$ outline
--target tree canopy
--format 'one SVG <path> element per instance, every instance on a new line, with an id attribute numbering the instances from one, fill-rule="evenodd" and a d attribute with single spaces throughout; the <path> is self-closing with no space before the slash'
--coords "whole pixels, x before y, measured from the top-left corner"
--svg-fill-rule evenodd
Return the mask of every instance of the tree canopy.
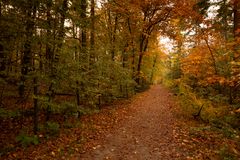
<path id="1" fill-rule="evenodd" d="M 53 117 L 60 114 L 65 118 L 75 115 L 80 116 L 90 110 L 99 109 L 103 105 L 120 98 L 128 98 L 135 94 L 148 88 L 151 84 L 162 83 L 166 76 L 174 81 L 174 85 L 184 85 L 189 87 L 191 91 L 199 93 L 205 98 L 220 96 L 230 104 L 238 104 L 240 99 L 239 91 L 240 87 L 240 0 L 187 0 L 181 1 L 173 0 L 36 0 L 1 0 L 0 6 L 0 120 L 13 117 L 20 118 L 22 127 L 30 117 L 33 128 L 30 132 L 35 135 L 40 131 L 41 125 L 49 125 Z M 162 37 L 167 37 L 172 40 L 173 44 L 164 44 L 174 46 L 171 53 L 167 53 L 159 42 Z"/>

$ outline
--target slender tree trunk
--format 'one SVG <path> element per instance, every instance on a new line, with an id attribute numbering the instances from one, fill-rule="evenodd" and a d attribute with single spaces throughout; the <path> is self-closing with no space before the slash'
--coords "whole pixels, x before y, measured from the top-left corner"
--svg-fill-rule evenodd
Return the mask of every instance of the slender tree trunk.
<path id="1" fill-rule="evenodd" d="M 4 47 L 2 43 L 3 43 L 1 39 L 0 40 L 0 78 L 5 77 L 5 74 L 1 72 L 4 71 L 6 69 L 5 62 L 5 60 Z M 0 105 L 2 105 L 3 98 L 3 94 L 6 86 L 4 86 L 1 88 L 0 95 Z M 0 28 L 2 24 L 2 0 L 0 3 Z"/>
<path id="2" fill-rule="evenodd" d="M 151 73 L 150 82 L 153 83 L 153 79 L 155 67 L 157 62 L 157 56 L 158 58 L 157 54 L 154 58 L 152 69 Z"/>
<path id="3" fill-rule="evenodd" d="M 1 21 L 2 13 L 2 0 L 0 3 L 0 19 Z"/>
<path id="4" fill-rule="evenodd" d="M 237 49 L 239 46 L 238 42 L 237 41 L 237 40 L 240 36 L 240 1 L 238 0 L 234 0 L 234 10 L 233 8 L 234 16 L 234 36 L 236 41 L 235 48 L 234 46 L 235 51 L 234 60 L 239 60 L 240 56 L 239 49 Z"/>
<path id="5" fill-rule="evenodd" d="M 229 88 L 229 104 L 233 104 L 233 87 L 231 85 Z"/>
<path id="6" fill-rule="evenodd" d="M 5 60 L 4 48 L 2 44 L 1 43 L 3 42 L 0 41 L 0 72 L 5 70 L 6 69 Z M 4 74 L 0 73 L 1 76 Z"/>
<path id="7" fill-rule="evenodd" d="M 81 29 L 81 38 L 82 42 L 81 47 L 81 52 L 82 56 L 81 57 L 81 61 L 86 61 L 87 55 L 87 31 L 86 27 L 87 23 L 86 25 L 87 21 L 86 23 L 87 13 L 86 15 L 87 9 L 87 1 L 85 0 L 81 0 L 81 12 L 80 16 L 84 24 L 82 25 L 83 27 Z"/>
<path id="8" fill-rule="evenodd" d="M 52 53 L 55 53 L 51 51 L 51 61 L 50 60 L 51 66 L 51 75 L 52 81 L 50 84 L 48 91 L 48 102 L 51 103 L 52 103 L 53 100 L 55 95 L 54 85 L 53 80 L 55 77 L 57 72 L 56 71 L 57 64 L 59 63 L 59 59 L 61 50 L 62 48 L 63 42 L 65 35 L 65 24 L 66 16 L 68 8 L 68 0 L 63 0 L 62 5 L 62 9 L 60 12 L 60 26 L 58 31 L 57 40 L 57 48 L 55 54 Z M 46 111 L 46 122 L 49 121 L 51 113 L 51 109 L 50 105 L 48 105 Z M 50 8 L 50 3 L 49 6 Z M 51 18 L 50 16 L 49 18 Z M 49 49 L 51 50 L 51 48 Z"/>
<path id="9" fill-rule="evenodd" d="M 61 17 L 60 20 L 60 26 L 58 36 L 59 41 L 58 46 L 58 50 L 61 50 L 63 43 L 63 42 L 65 35 L 65 24 L 66 16 L 68 9 L 68 0 L 63 0 L 62 7 L 62 9 L 60 13 Z"/>
<path id="10" fill-rule="evenodd" d="M 127 42 L 124 48 L 124 51 L 122 53 L 122 67 L 125 68 L 127 67 L 128 56 L 127 53 L 127 47 L 129 46 L 128 43 L 129 42 Z"/>
<path id="11" fill-rule="evenodd" d="M 60 54 L 62 49 L 63 41 L 65 37 L 65 24 L 66 16 L 68 9 L 68 0 L 63 0 L 62 7 L 60 8 L 62 8 L 60 12 L 60 26 L 58 32 L 58 38 L 57 36 L 58 43 L 57 47 L 56 52 L 54 55 L 54 62 L 56 66 L 59 61 Z M 56 67 L 55 65 L 54 67 Z"/>
<path id="12" fill-rule="evenodd" d="M 46 37 L 47 35 L 46 50 L 46 54 L 47 66 L 45 66 L 47 70 L 52 68 L 53 66 L 52 67 L 53 59 L 53 53 L 54 55 L 51 43 L 51 39 L 53 39 L 51 29 L 52 31 L 52 27 L 51 23 L 52 19 L 51 14 L 52 2 L 53 1 L 49 0 L 47 2 L 47 33 Z"/>
<path id="13" fill-rule="evenodd" d="M 79 86 L 79 82 L 77 79 L 76 83 L 76 87 L 75 90 L 76 88 L 75 95 L 76 93 L 76 98 L 77 106 L 80 106 L 80 102 L 81 104 L 80 99 L 80 93 Z M 79 62 L 79 54 L 77 48 L 77 46 L 74 47 L 75 51 L 74 49 L 74 55 L 73 59 L 77 62 Z M 77 30 L 74 24 L 73 24 L 72 28 L 73 36 L 74 39 L 77 39 Z"/>
<path id="14" fill-rule="evenodd" d="M 90 39 L 90 66 L 94 63 L 95 59 L 95 0 L 91 0 L 91 12 L 90 10 L 91 14 L 91 24 Z"/>
<path id="15" fill-rule="evenodd" d="M 52 33 L 53 26 L 51 25 L 52 19 L 51 13 L 52 5 L 52 0 L 48 0 L 50 1 L 47 1 L 47 34 L 46 51 L 46 55 L 47 65 L 45 67 L 47 71 L 50 71 L 50 79 L 52 78 L 54 73 L 53 69 L 54 67 L 53 63 L 54 59 L 54 53 L 55 43 L 54 41 L 54 45 L 52 42 L 51 44 L 51 40 L 55 39 L 56 38 L 52 36 L 56 33 Z M 49 86 L 47 95 L 48 99 L 48 103 L 52 103 L 53 97 L 53 82 L 51 82 Z M 46 108 L 45 117 L 46 118 L 45 121 L 48 122 L 50 118 L 51 110 L 51 108 L 49 104 L 48 104 Z M 53 25 L 55 26 L 55 24 Z M 53 28 L 55 29 L 55 27 Z"/>
<path id="16" fill-rule="evenodd" d="M 136 77 L 135 76 L 135 52 L 134 39 L 132 31 L 131 23 L 130 22 L 130 18 L 127 19 L 128 28 L 131 38 L 131 43 L 132 47 L 131 45 L 132 49 L 132 59 L 131 66 L 132 68 L 131 67 L 132 71 L 132 78 Z"/>
<path id="17" fill-rule="evenodd" d="M 35 95 L 34 100 L 34 109 L 33 120 L 34 124 L 33 129 L 35 135 L 37 134 L 38 130 L 38 115 L 39 109 L 38 104 L 38 100 L 36 96 L 38 96 L 38 82 L 37 77 L 34 77 L 33 81 L 34 89 L 34 97 Z"/>
<path id="18" fill-rule="evenodd" d="M 21 80 L 19 88 L 19 94 L 22 99 L 25 91 L 26 84 L 25 86 L 26 77 L 30 71 L 32 67 L 32 43 L 34 31 L 35 22 L 36 12 L 36 4 L 30 0 L 27 2 L 26 19 L 26 24 L 25 33 L 26 39 L 24 44 L 22 64 L 21 73 Z"/>
<path id="19" fill-rule="evenodd" d="M 225 14 L 223 14 L 223 36 L 226 42 L 228 39 L 228 21 L 227 16 L 229 15 Z M 223 0 L 224 9 L 226 12 L 227 13 L 227 0 Z"/>
<path id="20" fill-rule="evenodd" d="M 0 72 L 5 70 L 6 68 L 5 64 L 5 60 L 4 47 L 2 43 L 4 42 L 1 40 L 0 41 Z M 0 2 L 0 27 L 2 24 L 2 2 Z M 1 73 L 0 73 L 1 76 L 3 74 Z"/>
<path id="21" fill-rule="evenodd" d="M 132 67 L 132 78 L 136 77 L 135 76 L 135 49 L 133 46 L 132 53 L 132 65 L 131 63 Z"/>
<path id="22" fill-rule="evenodd" d="M 147 49 L 148 45 L 148 38 L 146 38 L 146 36 L 142 34 L 140 38 L 140 42 L 139 55 L 138 63 L 137 68 L 137 76 L 136 80 L 137 84 L 139 84 L 140 86 L 141 74 L 142 61 L 143 59 L 144 53 Z"/>
<path id="23" fill-rule="evenodd" d="M 234 28 L 233 32 L 235 40 L 234 51 L 233 61 L 238 62 L 239 62 L 240 58 L 239 45 L 238 39 L 240 38 L 240 1 L 238 0 L 234 0 L 233 6 L 234 22 Z M 233 97 L 235 90 L 235 86 L 230 86 L 229 89 L 229 103 L 232 104 L 234 100 L 234 95 Z M 239 74 L 239 71 L 235 71 L 238 73 L 233 73 L 232 77 L 237 77 L 237 74 Z M 234 82 L 235 84 L 236 86 L 236 82 Z"/>
<path id="24" fill-rule="evenodd" d="M 48 103 L 52 103 L 54 98 L 54 94 L 53 83 L 50 83 L 50 87 L 49 85 L 47 96 L 48 96 Z M 45 114 L 46 118 L 46 122 L 48 122 L 50 120 L 51 110 L 51 108 L 49 104 L 46 109 L 46 113 Z"/>
<path id="25" fill-rule="evenodd" d="M 210 53 L 212 59 L 212 63 L 215 71 L 216 76 L 218 73 L 216 62 L 216 57 L 215 59 L 214 53 L 208 42 L 208 41 L 205 37 L 204 39 Z"/>
<path id="26" fill-rule="evenodd" d="M 115 15 L 114 26 L 113 33 L 110 35 L 112 35 L 111 40 L 111 54 L 112 58 L 111 56 L 113 62 L 115 59 L 115 55 L 116 43 L 115 45 L 116 41 L 116 34 L 118 22 L 118 18 L 117 14 Z"/>

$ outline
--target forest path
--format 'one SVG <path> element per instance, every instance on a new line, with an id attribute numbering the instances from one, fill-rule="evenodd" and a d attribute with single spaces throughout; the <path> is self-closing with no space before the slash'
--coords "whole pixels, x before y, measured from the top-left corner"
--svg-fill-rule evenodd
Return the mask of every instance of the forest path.
<path id="1" fill-rule="evenodd" d="M 128 116 L 113 128 L 112 132 L 106 134 L 102 142 L 92 149 L 92 150 L 80 155 L 76 158 L 73 159 L 94 160 L 102 160 L 106 159 L 117 160 L 145 160 L 152 159 L 150 160 L 171 159 L 181 159 L 178 152 L 178 148 L 177 144 L 174 139 L 174 125 L 175 119 L 172 113 L 172 108 L 174 104 L 171 96 L 172 94 L 164 87 L 160 85 L 150 87 L 152 88 L 150 89 L 130 104 L 130 108 L 131 112 Z"/>

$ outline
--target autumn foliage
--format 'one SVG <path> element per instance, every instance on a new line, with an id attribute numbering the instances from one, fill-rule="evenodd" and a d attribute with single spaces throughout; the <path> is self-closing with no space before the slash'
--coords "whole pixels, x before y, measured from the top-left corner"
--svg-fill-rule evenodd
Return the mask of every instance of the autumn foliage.
<path id="1" fill-rule="evenodd" d="M 167 81 L 166 77 L 172 80 L 172 86 L 183 95 L 188 93 L 196 102 L 199 109 L 205 102 L 199 101 L 198 97 L 202 98 L 208 102 L 216 99 L 221 104 L 234 105 L 230 110 L 234 112 L 239 109 L 240 95 L 240 11 L 240 4 L 238 0 L 219 0 L 215 2 L 208 0 L 98 0 L 24 0 L 19 1 L 5 0 L 0 2 L 0 127 L 2 131 L 0 135 L 0 156 L 10 153 L 17 146 L 27 147 L 38 144 L 43 137 L 47 139 L 52 136 L 58 136 L 62 128 L 69 126 L 68 122 L 75 121 L 84 115 L 99 111 L 103 105 L 109 104 L 119 99 L 129 98 L 139 92 L 146 90 L 150 85 Z M 171 43 L 159 45 L 159 40 L 163 37 L 171 38 Z"/>

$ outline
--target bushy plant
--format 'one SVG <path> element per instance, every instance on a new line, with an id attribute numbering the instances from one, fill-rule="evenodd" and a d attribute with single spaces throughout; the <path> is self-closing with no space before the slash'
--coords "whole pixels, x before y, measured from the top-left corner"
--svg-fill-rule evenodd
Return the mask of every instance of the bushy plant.
<path id="1" fill-rule="evenodd" d="M 10 111 L 3 108 L 0 108 L 0 118 L 11 118 L 20 116 L 20 112 L 18 110 L 14 111 Z"/>
<path id="2" fill-rule="evenodd" d="M 37 135 L 30 136 L 25 134 L 26 133 L 21 133 L 16 137 L 16 141 L 20 143 L 23 147 L 27 147 L 31 145 L 31 144 L 35 145 L 39 144 L 39 140 L 37 136 Z"/>
<path id="3" fill-rule="evenodd" d="M 237 160 L 237 157 L 233 155 L 235 154 L 231 153 L 230 148 L 229 150 L 229 146 L 226 145 L 220 149 L 219 153 L 221 157 L 221 159 L 226 160 Z"/>
<path id="4" fill-rule="evenodd" d="M 54 122 L 47 122 L 46 126 L 45 127 L 46 132 L 50 135 L 53 136 L 57 136 L 59 134 L 60 130 L 60 125 L 58 123 Z"/>

